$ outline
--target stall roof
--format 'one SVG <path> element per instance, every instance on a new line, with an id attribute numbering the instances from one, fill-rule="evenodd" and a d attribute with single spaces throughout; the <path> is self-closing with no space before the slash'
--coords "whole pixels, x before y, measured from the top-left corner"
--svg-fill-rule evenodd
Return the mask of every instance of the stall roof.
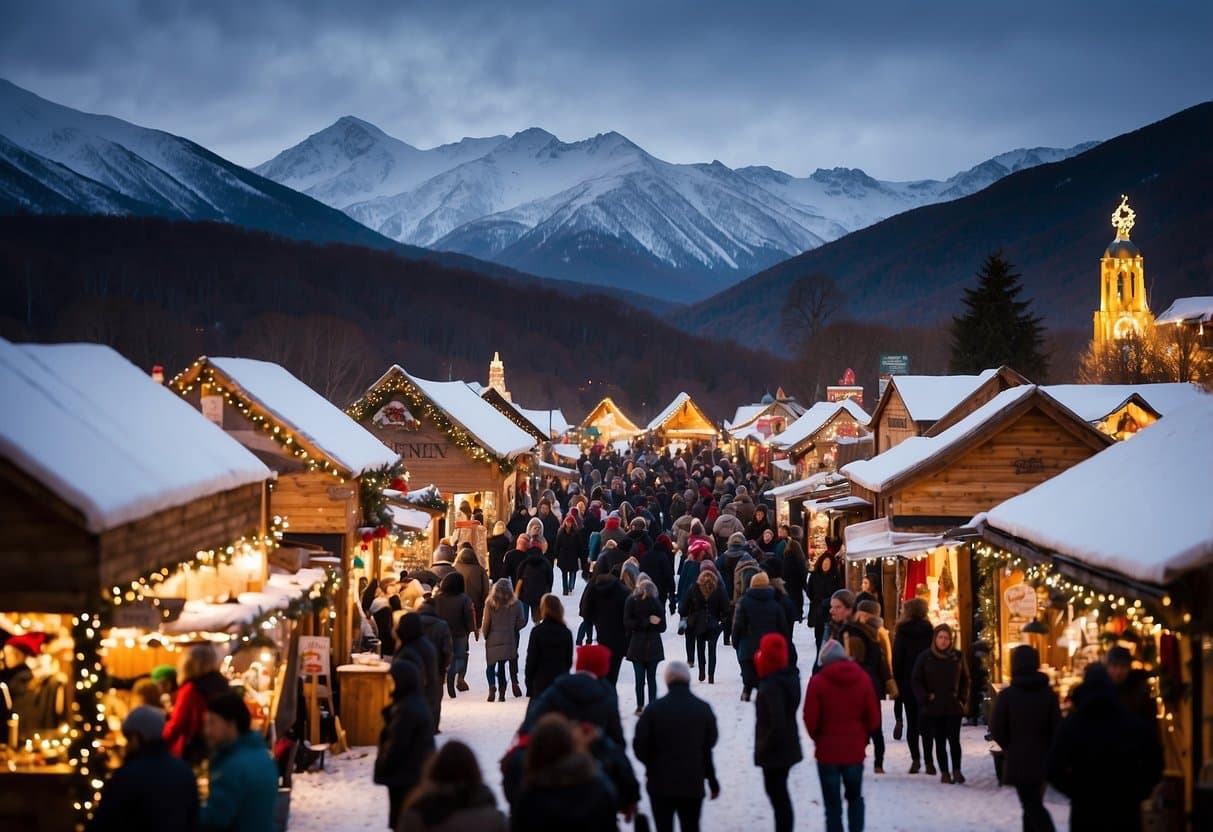
<path id="1" fill-rule="evenodd" d="M 912 420 L 919 422 L 937 421 L 998 373 L 998 369 L 988 369 L 977 375 L 950 375 L 944 376 L 914 375 L 894 376 L 892 382 L 900 396 Z"/>
<path id="2" fill-rule="evenodd" d="M 717 433 L 715 427 L 710 420 L 686 392 L 680 392 L 674 398 L 646 427 L 647 431 L 658 431 L 668 422 L 677 415 L 681 408 L 686 407 L 698 421 L 706 425 L 704 430 L 713 434 Z"/>
<path id="3" fill-rule="evenodd" d="M 612 416 L 618 433 L 635 435 L 641 432 L 640 428 L 626 416 L 609 396 L 602 399 L 587 415 L 580 425 L 583 430 L 594 426 L 608 416 Z"/>
<path id="4" fill-rule="evenodd" d="M 433 519 L 432 515 L 427 511 L 397 504 L 389 504 L 388 508 L 391 515 L 393 524 L 402 528 L 423 531 L 429 527 Z"/>
<path id="5" fill-rule="evenodd" d="M 564 477 L 576 477 L 579 473 L 574 469 L 565 467 L 544 461 L 539 461 L 538 468 L 542 471 L 552 473 Z"/>
<path id="6" fill-rule="evenodd" d="M 0 454 L 82 514 L 88 531 L 96 534 L 198 499 L 271 478 L 273 474 L 260 460 L 170 390 L 162 386 L 109 347 L 95 344 L 19 345 L 0 338 L 0 390 L 7 405 L 0 409 Z"/>
<path id="7" fill-rule="evenodd" d="M 788 498 L 811 492 L 821 487 L 845 482 L 844 478 L 832 472 L 820 472 L 809 477 L 767 490 L 763 495 L 778 498 Z"/>
<path id="8" fill-rule="evenodd" d="M 462 381 L 443 382 L 424 379 L 411 375 L 399 365 L 394 365 L 369 388 L 374 390 L 388 381 L 392 375 L 398 374 L 412 384 L 421 394 L 427 398 L 453 423 L 466 432 L 486 450 L 499 457 L 512 458 L 531 451 L 535 444 L 534 437 L 516 425 L 482 398 L 470 385 Z"/>
<path id="9" fill-rule="evenodd" d="M 741 426 L 745 426 L 756 420 L 764 411 L 771 407 L 771 404 L 753 404 L 739 406 L 736 410 L 734 417 L 728 424 L 729 429 Z"/>
<path id="10" fill-rule="evenodd" d="M 942 534 L 927 534 L 896 532 L 892 530 L 887 516 L 873 520 L 849 525 L 844 530 L 847 560 L 892 557 L 913 558 L 924 554 L 938 547 L 956 543 Z"/>
<path id="11" fill-rule="evenodd" d="M 527 420 L 546 434 L 550 431 L 559 434 L 567 433 L 572 427 L 569 423 L 560 409 L 544 410 L 527 409 L 511 402 L 515 410 Z"/>
<path id="12" fill-rule="evenodd" d="M 278 364 L 245 358 L 204 356 L 195 363 L 199 367 L 208 364 L 236 388 L 241 395 L 261 407 L 276 421 L 282 424 L 354 476 L 393 464 L 399 460 L 399 456 L 344 412 Z"/>
<path id="13" fill-rule="evenodd" d="M 1136 434 L 1131 440 L 1117 444 L 1032 489 L 993 508 L 985 519 L 989 526 L 1030 543 L 1097 568 L 1113 570 L 1129 578 L 1157 585 L 1168 584 L 1190 569 L 1213 564 L 1213 518 L 1208 477 L 1213 468 L 1213 442 L 1209 439 L 1213 420 L 1213 395 L 1177 410 Z"/>
<path id="14" fill-rule="evenodd" d="M 932 437 L 910 437 L 892 448 L 870 459 L 853 462 L 845 466 L 840 472 L 854 483 L 873 492 L 880 492 L 940 459 L 949 451 L 979 440 L 984 433 L 1005 418 L 1009 418 L 1023 408 L 1030 407 L 1032 399 L 1068 413 L 1079 430 L 1090 434 L 1092 442 L 1111 441 L 1056 401 L 1036 385 L 1026 384 L 1003 390 L 987 403 L 941 433 Z"/>
<path id="15" fill-rule="evenodd" d="M 579 445 L 564 443 L 555 443 L 550 446 L 553 453 L 561 458 L 575 461 L 580 458 L 582 451 Z"/>
<path id="16" fill-rule="evenodd" d="M 326 580 L 325 570 L 317 568 L 304 568 L 293 574 L 272 573 L 260 592 L 239 593 L 234 602 L 212 603 L 202 600 L 187 600 L 178 619 L 162 625 L 161 630 L 166 633 L 179 635 L 204 632 L 238 634 L 248 629 L 259 617 L 275 610 L 287 610 L 292 601 L 309 594 Z"/>
<path id="17" fill-rule="evenodd" d="M 1136 395 L 1150 408 L 1162 417 L 1176 409 L 1208 395 L 1196 385 L 1188 383 L 1158 383 L 1154 384 L 1123 385 L 1079 384 L 1049 385 L 1042 388 L 1051 396 L 1088 422 L 1098 422 L 1117 411 Z"/>
<path id="18" fill-rule="evenodd" d="M 1155 320 L 1156 324 L 1185 323 L 1207 323 L 1213 321 L 1213 296 L 1195 296 L 1191 297 L 1178 298 L 1164 311 Z"/>
<path id="19" fill-rule="evenodd" d="M 782 432 L 772 437 L 768 443 L 775 447 L 786 448 L 794 447 L 805 441 L 821 430 L 843 410 L 854 417 L 863 425 L 867 426 L 869 415 L 850 399 L 839 402 L 818 402 L 811 406 L 801 417 L 791 424 Z"/>
<path id="20" fill-rule="evenodd" d="M 805 508 L 815 511 L 848 510 L 871 508 L 873 503 L 863 498 L 851 495 L 838 497 L 827 497 L 814 500 L 805 503 Z"/>
<path id="21" fill-rule="evenodd" d="M 795 463 L 785 459 L 777 459 L 772 462 L 773 467 L 788 473 L 795 473 L 796 469 Z"/>

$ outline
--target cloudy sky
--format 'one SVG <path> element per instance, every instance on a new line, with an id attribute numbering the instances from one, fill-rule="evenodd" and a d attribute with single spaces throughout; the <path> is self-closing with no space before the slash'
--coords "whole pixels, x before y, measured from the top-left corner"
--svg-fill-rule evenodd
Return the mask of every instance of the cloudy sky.
<path id="1" fill-rule="evenodd" d="M 242 164 L 258 164 L 345 114 L 356 115 L 419 147 L 540 126 L 569 141 L 616 129 L 656 155 L 674 162 L 721 160 L 729 165 L 768 164 L 802 176 L 818 167 L 855 166 L 881 178 L 944 177 L 1009 148 L 1037 145 L 1065 146 L 1119 134 L 1213 97 L 1213 3 L 1188 0 L 988 3 L 981 0 L 863 0 L 859 2 L 670 0 L 493 0 L 383 0 L 379 2 L 130 0 L 6 2 L 0 32 L 0 76 L 58 102 L 185 135 Z"/>

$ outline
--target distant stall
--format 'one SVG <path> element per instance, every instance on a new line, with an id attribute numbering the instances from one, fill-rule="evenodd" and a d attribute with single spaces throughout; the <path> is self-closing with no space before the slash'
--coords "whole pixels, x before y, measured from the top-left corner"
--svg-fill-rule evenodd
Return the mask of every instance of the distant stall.
<path id="1" fill-rule="evenodd" d="M 715 444 L 719 434 L 718 429 L 687 393 L 681 392 L 646 426 L 646 431 L 659 447 L 671 446 L 677 448 L 707 444 Z"/>
<path id="2" fill-rule="evenodd" d="M 631 440 L 644 431 L 625 415 L 610 397 L 605 397 L 588 413 L 579 426 L 580 431 L 593 443 L 598 443 L 608 446 L 620 440 Z"/>
<path id="3" fill-rule="evenodd" d="M 784 431 L 771 437 L 769 443 L 776 453 L 785 456 L 795 467 L 796 475 L 804 477 L 823 471 L 837 471 L 840 440 L 858 438 L 868 433 L 869 415 L 852 399 L 847 398 L 836 402 L 818 402 Z"/>

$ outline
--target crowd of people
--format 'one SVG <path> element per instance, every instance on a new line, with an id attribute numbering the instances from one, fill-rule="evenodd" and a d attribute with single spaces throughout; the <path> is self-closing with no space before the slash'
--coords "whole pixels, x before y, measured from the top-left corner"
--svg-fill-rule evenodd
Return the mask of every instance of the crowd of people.
<path id="1" fill-rule="evenodd" d="M 370 584 L 362 595 L 363 638 L 389 659 L 394 692 L 384 715 L 373 780 L 388 789 L 388 827 L 395 830 L 614 829 L 637 815 L 642 788 L 628 755 L 617 686 L 623 660 L 635 670 L 633 755 L 644 767 L 644 788 L 657 830 L 697 830 L 706 798 L 717 799 L 723 787 L 712 756 L 718 737 L 716 716 L 691 683 L 715 685 L 719 641 L 736 651 L 742 701 L 754 709 L 753 765 L 759 767 L 777 832 L 794 829 L 794 804 L 788 774 L 804 758 L 799 722 L 811 738 L 828 832 L 864 827 L 863 775 L 870 746 L 875 776 L 883 773 L 887 744 L 880 700 L 895 700 L 892 740 L 909 746 L 912 774 L 937 775 L 941 784 L 963 785 L 960 727 L 971 693 L 968 665 L 948 624 L 931 625 L 923 598 L 906 601 L 892 631 L 884 625 L 877 580 L 864 579 L 857 594 L 845 586 L 845 556 L 833 538 L 810 566 L 800 527 L 773 524 L 762 498 L 770 483 L 717 454 L 660 456 L 638 447 L 625 457 L 594 452 L 580 461 L 581 477 L 566 488 L 553 481 L 534 505 L 525 493 L 512 517 L 491 529 L 484 564 L 471 546 L 440 545 L 429 568 Z M 1111 650 L 1107 667 L 1091 666 L 1065 720 L 1034 649 L 1023 645 L 1013 652 L 1011 684 L 996 700 L 989 733 L 1005 752 L 1004 778 L 1021 797 L 1024 830 L 1053 829 L 1042 799 L 1047 782 L 1070 797 L 1073 828 L 1139 829 L 1139 804 L 1161 777 L 1161 751 L 1139 671 L 1128 672 L 1125 651 Z M 152 777 L 162 795 L 195 788 L 190 763 L 210 754 L 210 798 L 199 808 L 197 797 L 174 804 L 174 825 L 135 828 L 267 829 L 278 777 L 262 738 L 249 732 L 247 708 L 227 690 L 209 646 L 193 652 L 169 717 L 140 707 L 128 717 L 129 760 L 107 787 L 93 827 L 106 830 L 159 804 L 132 808 L 143 778 Z M 471 640 L 482 641 L 488 702 L 527 697 L 525 717 L 499 763 L 507 806 L 499 808 L 472 750 L 460 741 L 439 742 L 443 702 L 470 692 Z M 798 657 L 792 632 L 797 625 L 811 627 L 817 650 L 811 661 Z M 667 657 L 664 633 L 676 626 L 686 657 Z M 582 622 L 576 634 L 565 623 L 565 606 L 576 602 Z M 1126 759 L 1133 763 L 1109 774 L 1104 755 Z"/>

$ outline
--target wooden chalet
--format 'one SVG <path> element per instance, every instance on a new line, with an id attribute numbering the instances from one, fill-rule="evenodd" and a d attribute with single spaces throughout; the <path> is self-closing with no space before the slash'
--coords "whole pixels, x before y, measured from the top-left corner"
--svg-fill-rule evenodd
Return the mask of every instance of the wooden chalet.
<path id="1" fill-rule="evenodd" d="M 714 442 L 720 433 L 717 428 L 687 393 L 681 391 L 646 427 L 645 431 L 661 445 L 676 443 Z"/>
<path id="2" fill-rule="evenodd" d="M 21 743 L 30 740 L 32 751 L 11 756 L 0 772 L 0 828 L 36 832 L 70 829 L 90 815 L 104 771 L 94 749 L 109 733 L 103 706 L 105 671 L 112 657 L 103 657 L 102 639 L 111 622 L 142 619 L 154 630 L 163 618 L 161 610 L 141 601 L 146 581 L 194 562 L 198 552 L 219 550 L 246 536 L 261 537 L 266 533 L 266 483 L 273 474 L 262 462 L 109 347 L 88 344 L 18 345 L 0 339 L 0 388 L 13 406 L 0 409 L 0 513 L 5 531 L 0 547 L 0 624 L 9 634 L 41 633 L 53 672 L 46 676 L 40 663 L 32 684 L 41 695 L 0 701 L 2 721 Z"/>
<path id="3" fill-rule="evenodd" d="M 873 503 L 874 517 L 885 521 L 889 545 L 905 542 L 901 535 L 936 535 L 967 523 L 971 518 L 1093 456 L 1114 441 L 1048 395 L 1041 387 L 1028 384 L 1008 388 L 935 437 L 913 437 L 869 460 L 850 463 L 840 472 L 851 481 L 851 494 Z M 967 645 L 972 639 L 972 596 L 968 590 L 971 572 L 969 547 L 946 545 L 937 539 L 911 555 L 902 547 L 887 557 L 875 537 L 866 537 L 861 548 L 848 547 L 848 560 L 879 564 L 886 619 L 897 620 L 901 599 L 912 596 L 919 582 L 932 587 L 933 619 L 957 623 Z"/>
<path id="4" fill-rule="evenodd" d="M 1079 384 L 1051 385 L 1044 388 L 1051 396 L 1105 433 L 1117 439 L 1126 439 L 1170 412 L 1206 398 L 1207 394 L 1197 385 L 1189 383 L 1155 383 L 1135 385 L 1089 385 Z"/>
<path id="5" fill-rule="evenodd" d="M 818 402 L 784 431 L 772 437 L 768 443 L 778 453 L 785 456 L 794 465 L 796 478 L 804 478 L 816 473 L 833 471 L 837 469 L 840 440 L 857 439 L 867 434 L 870 417 L 853 399 L 845 399 L 835 402 Z"/>
<path id="6" fill-rule="evenodd" d="M 924 436 L 934 429 L 938 433 L 960 420 L 1004 390 L 1028 382 L 1022 375 L 1007 367 L 1000 367 L 975 375 L 927 376 L 917 375 L 893 376 L 871 415 L 872 430 L 876 437 L 874 452 L 878 455 L 894 447 L 911 436 Z"/>
<path id="7" fill-rule="evenodd" d="M 395 478 L 390 472 L 401 456 L 279 364 L 242 358 L 202 356 L 171 381 L 172 388 L 211 421 L 263 460 L 278 475 L 270 495 L 270 512 L 289 520 L 288 553 L 304 553 L 303 561 L 289 564 L 292 570 L 306 565 L 306 547 L 337 560 L 344 575 L 351 575 L 353 554 L 360 545 L 360 527 L 380 525 L 379 519 L 367 517 L 365 501 L 382 499 L 374 495 Z M 351 606 L 350 581 L 341 583 L 335 605 L 338 615 L 333 631 L 343 636 L 332 640 L 337 663 L 348 662 Z"/>
<path id="8" fill-rule="evenodd" d="M 579 425 L 579 429 L 593 441 L 608 445 L 615 441 L 632 439 L 644 431 L 625 415 L 610 397 L 605 397 L 591 410 Z"/>
<path id="9" fill-rule="evenodd" d="M 465 501 L 483 511 L 485 525 L 509 518 L 517 494 L 519 465 L 527 463 L 537 442 L 535 434 L 520 427 L 462 381 L 440 382 L 415 377 L 398 365 L 393 365 L 356 401 L 345 411 L 387 446 L 399 454 L 415 482 L 434 483 L 451 509 L 440 537 L 454 527 L 454 512 Z"/>

